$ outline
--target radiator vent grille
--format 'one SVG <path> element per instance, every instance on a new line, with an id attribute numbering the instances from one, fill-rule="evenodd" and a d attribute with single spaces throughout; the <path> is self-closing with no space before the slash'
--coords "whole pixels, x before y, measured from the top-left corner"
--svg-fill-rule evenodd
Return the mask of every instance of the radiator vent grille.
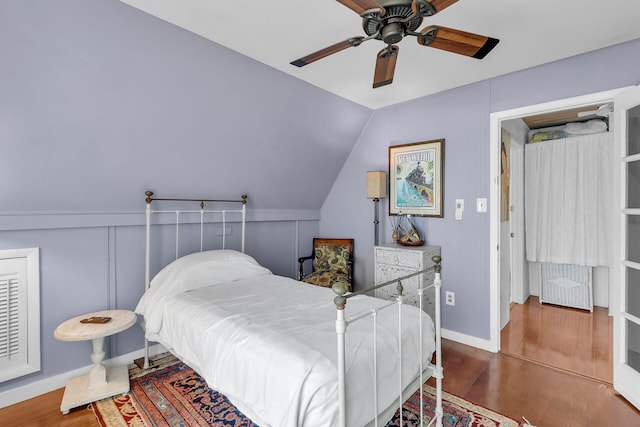
<path id="1" fill-rule="evenodd" d="M 40 340 L 39 267 L 39 249 L 0 250 L 0 382 L 5 381 L 38 371 L 40 367 Z"/>
<path id="2" fill-rule="evenodd" d="M 19 318 L 20 308 L 20 302 L 18 284 L 19 284 L 18 275 L 0 277 L 0 358 L 9 358 L 19 353 L 20 345 L 20 337 L 19 324 L 21 323 Z"/>

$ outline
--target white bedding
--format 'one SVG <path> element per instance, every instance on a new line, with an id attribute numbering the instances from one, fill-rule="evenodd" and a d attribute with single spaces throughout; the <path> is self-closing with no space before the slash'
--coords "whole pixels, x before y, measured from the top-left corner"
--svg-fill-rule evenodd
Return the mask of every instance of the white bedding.
<path id="1" fill-rule="evenodd" d="M 314 286 L 272 274 L 250 257 L 235 251 L 223 250 L 187 255 L 164 268 L 154 279 L 135 311 L 145 317 L 147 339 L 161 343 L 201 374 L 211 387 L 225 394 L 244 413 L 262 427 L 331 426 L 338 424 L 337 371 L 337 357 L 335 324 L 336 312 L 331 289 Z M 371 315 L 348 326 L 346 335 L 347 423 L 351 426 L 362 426 L 373 419 L 373 379 Z M 378 385 L 379 411 L 393 403 L 398 391 L 397 366 L 397 308 L 381 311 L 378 315 Z M 403 385 L 408 385 L 418 374 L 418 308 L 404 305 L 403 310 Z M 349 299 L 345 313 L 348 319 L 388 302 L 371 297 L 357 296 Z M 428 315 L 423 315 L 424 351 L 426 364 L 435 349 L 433 324 Z"/>

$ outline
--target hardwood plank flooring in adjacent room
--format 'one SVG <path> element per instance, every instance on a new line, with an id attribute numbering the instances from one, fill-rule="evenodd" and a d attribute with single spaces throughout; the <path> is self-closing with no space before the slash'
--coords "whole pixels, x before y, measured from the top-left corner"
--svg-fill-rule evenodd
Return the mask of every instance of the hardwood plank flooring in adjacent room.
<path id="1" fill-rule="evenodd" d="M 511 317 L 501 334 L 501 352 L 592 378 L 611 384 L 613 380 L 613 321 L 606 308 L 594 307 L 594 312 L 540 303 L 537 297 L 532 296 L 523 304 L 512 304 L 510 312 Z"/>
<path id="2" fill-rule="evenodd" d="M 533 424 L 539 427 L 623 427 L 640 426 L 640 413 L 623 399 L 608 385 L 577 375 L 564 372 L 503 354 L 495 354 L 450 341 L 443 340 L 444 390 L 520 421 L 525 417 Z M 98 427 L 91 410 L 80 408 L 73 410 L 67 415 L 62 415 L 59 410 L 63 390 L 61 389 L 0 410 L 0 424 L 4 427 L 22 426 L 29 427 L 35 426 Z"/>

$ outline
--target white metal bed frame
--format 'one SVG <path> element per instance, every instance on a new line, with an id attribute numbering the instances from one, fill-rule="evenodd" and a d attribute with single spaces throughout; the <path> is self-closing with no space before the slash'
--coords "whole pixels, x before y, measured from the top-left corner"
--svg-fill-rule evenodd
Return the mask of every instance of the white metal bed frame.
<path id="1" fill-rule="evenodd" d="M 337 296 L 333 299 L 337 309 L 336 330 L 337 335 L 338 363 L 339 427 L 346 427 L 346 412 L 345 355 L 345 334 L 348 325 L 367 316 L 373 316 L 373 341 L 374 377 L 377 385 L 377 347 L 376 343 L 377 313 L 396 305 L 398 312 L 398 358 L 402 361 L 402 309 L 405 297 L 402 282 L 415 276 L 423 275 L 427 271 L 434 270 L 435 274 L 434 284 L 418 288 L 420 314 L 419 318 L 420 338 L 419 347 L 420 373 L 418 381 L 408 386 L 402 384 L 402 363 L 398 375 L 398 383 L 399 389 L 397 405 L 380 412 L 377 403 L 377 387 L 374 391 L 374 417 L 373 426 L 378 427 L 379 418 L 387 419 L 391 417 L 416 390 L 420 389 L 420 426 L 424 425 L 424 409 L 423 394 L 425 381 L 430 377 L 434 377 L 436 382 L 436 400 L 435 415 L 426 426 L 442 427 L 442 381 L 443 375 L 441 345 L 441 304 L 440 300 L 441 288 L 441 256 L 433 256 L 434 266 L 352 293 L 347 293 L 347 285 L 343 283 L 336 283 L 331 287 Z M 345 307 L 348 298 L 358 295 L 371 293 L 376 289 L 394 284 L 397 284 L 397 296 L 395 301 L 354 318 L 345 318 Z M 423 307 L 423 301 L 422 294 L 431 288 L 435 290 L 435 327 L 436 363 L 424 366 L 423 345 L 422 316 L 427 315 Z M 400 414 L 400 425 L 403 426 L 403 414 L 401 409 Z"/>
<path id="2" fill-rule="evenodd" d="M 420 376 L 410 385 L 402 385 L 402 366 L 400 365 L 398 388 L 399 392 L 397 404 L 379 412 L 377 400 L 377 387 L 374 391 L 375 407 L 374 420 L 371 425 L 377 427 L 380 418 L 389 419 L 415 391 L 420 390 L 420 425 L 424 425 L 423 400 L 423 389 L 425 381 L 430 377 L 434 377 L 436 381 L 436 405 L 434 417 L 426 426 L 442 427 L 442 380 L 443 376 L 441 350 L 441 305 L 440 300 L 441 286 L 440 267 L 441 257 L 433 256 L 434 266 L 357 292 L 347 293 L 347 284 L 335 283 L 332 288 L 336 296 L 334 300 L 337 309 L 336 330 L 337 337 L 339 418 L 340 427 L 346 427 L 346 413 L 345 336 L 348 325 L 368 316 L 373 316 L 374 340 L 374 376 L 377 376 L 376 340 L 377 312 L 397 306 L 400 332 L 402 325 L 401 319 L 405 296 L 402 281 L 424 273 L 430 270 L 435 270 L 435 279 L 432 285 L 418 289 L 420 308 L 419 324 L 420 330 Z M 245 253 L 246 215 L 247 196 L 243 195 L 240 200 L 189 199 L 177 198 L 154 198 L 152 191 L 146 191 L 146 207 L 145 284 L 145 292 L 150 288 L 150 251 L 152 214 L 174 214 L 176 230 L 175 257 L 179 257 L 178 245 L 180 213 L 200 214 L 200 251 L 203 251 L 205 214 L 210 213 L 221 214 L 223 230 L 226 229 L 226 213 L 241 213 L 241 251 Z M 345 308 L 348 299 L 354 296 L 372 292 L 373 290 L 396 283 L 397 299 L 385 305 L 355 318 L 345 318 Z M 421 295 L 432 287 L 435 291 L 435 327 L 436 363 L 423 365 L 422 342 L 422 316 L 427 315 L 423 309 Z M 173 209 L 165 210 L 151 210 L 152 201 L 183 202 L 199 202 L 200 210 Z M 212 210 L 205 208 L 205 203 L 242 203 L 241 209 Z M 148 341 L 145 336 L 143 369 L 149 369 L 149 348 Z M 402 357 L 402 343 L 400 338 L 398 344 L 400 361 Z M 226 231 L 222 232 L 222 245 L 224 250 Z M 400 410 L 400 425 L 403 425 L 403 416 Z"/>
<path id="3" fill-rule="evenodd" d="M 146 219 L 145 234 L 146 238 L 145 247 L 145 292 L 149 289 L 151 280 L 150 273 L 151 218 L 152 214 L 165 214 L 170 213 L 175 214 L 175 224 L 176 228 L 175 237 L 175 259 L 179 258 L 179 235 L 180 213 L 196 213 L 200 215 L 200 251 L 203 251 L 205 214 L 210 213 L 216 213 L 221 214 L 223 231 L 222 234 L 222 248 L 225 249 L 226 239 L 226 213 L 241 213 L 241 252 L 245 253 L 246 215 L 246 211 L 247 195 L 242 195 L 240 200 L 189 199 L 179 198 L 152 198 L 154 193 L 150 191 L 145 191 L 146 215 Z M 176 209 L 170 210 L 151 210 L 151 204 L 154 201 L 181 202 L 199 202 L 200 210 L 195 210 Z M 242 203 L 241 209 L 231 210 L 218 210 L 205 209 L 205 203 Z M 144 361 L 142 366 L 145 370 L 149 368 L 149 348 L 148 341 L 145 335 L 144 354 Z"/>

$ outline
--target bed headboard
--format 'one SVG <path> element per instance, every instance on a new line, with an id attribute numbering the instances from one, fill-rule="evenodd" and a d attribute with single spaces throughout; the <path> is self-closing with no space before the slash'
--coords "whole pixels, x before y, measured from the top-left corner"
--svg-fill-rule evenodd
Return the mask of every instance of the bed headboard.
<path id="1" fill-rule="evenodd" d="M 225 249 L 226 239 L 226 225 L 228 218 L 228 214 L 241 214 L 241 250 L 244 254 L 245 249 L 246 211 L 247 195 L 242 195 L 240 200 L 212 199 L 168 198 L 161 198 L 155 197 L 152 191 L 145 191 L 146 215 L 146 234 L 145 257 L 145 291 L 149 289 L 150 283 L 150 251 L 152 216 L 156 214 L 167 214 L 175 216 L 175 258 L 179 258 L 179 238 L 180 220 L 181 214 L 199 214 L 200 232 L 200 251 L 203 251 L 205 236 L 204 232 L 205 224 L 205 214 L 212 214 L 219 215 L 217 222 L 221 223 L 223 228 L 222 237 L 222 248 Z M 173 202 L 170 209 L 152 209 L 152 202 Z M 235 204 L 240 204 L 241 208 L 230 208 Z M 225 209 L 219 209 L 219 205 L 230 207 Z M 206 207 L 207 204 L 212 205 L 216 205 L 211 208 Z"/>

